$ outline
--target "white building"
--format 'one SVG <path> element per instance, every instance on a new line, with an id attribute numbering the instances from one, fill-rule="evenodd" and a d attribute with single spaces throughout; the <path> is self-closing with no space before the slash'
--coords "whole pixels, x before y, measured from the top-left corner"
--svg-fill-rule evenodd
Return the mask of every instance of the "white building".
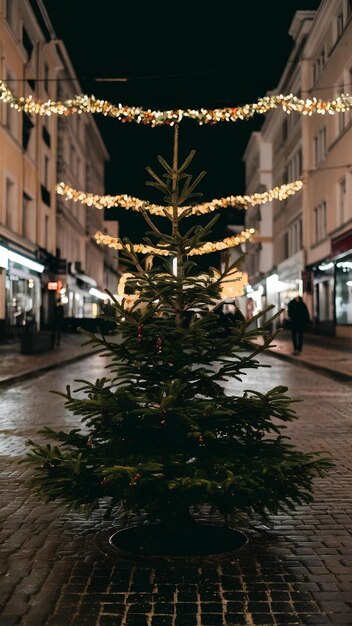
<path id="1" fill-rule="evenodd" d="M 110 249 L 96 246 L 93 233 L 106 229 L 103 212 L 88 206 L 59 196 L 57 200 L 57 254 L 62 275 L 56 276 L 62 286 L 66 317 L 94 317 L 100 313 L 101 299 L 98 294 L 106 287 L 116 294 L 117 289 L 117 259 L 111 259 L 112 253 Z M 74 188 L 92 191 L 99 194 L 104 194 L 104 166 L 109 156 L 94 119 L 92 115 L 75 115 L 58 118 L 58 179 Z M 66 100 L 82 91 L 66 49 L 63 42 L 57 42 L 57 48 L 62 66 L 59 76 L 60 80 L 58 90 L 59 99 Z M 109 233 L 115 235 L 117 222 L 109 222 Z"/>
<path id="2" fill-rule="evenodd" d="M 0 334 L 17 335 L 28 324 L 35 325 L 38 329 L 44 316 L 42 293 L 45 289 L 46 275 L 45 270 L 48 260 L 55 255 L 56 243 L 56 195 L 54 189 L 56 178 L 56 120 L 52 118 L 41 118 L 19 113 L 4 103 L 0 103 L 0 261 L 1 268 L 0 285 Z M 27 95 L 40 99 L 56 98 L 56 80 L 60 64 L 55 45 L 51 40 L 45 13 L 34 14 L 28 0 L 0 0 L 0 75 L 5 78 L 11 90 L 18 96 Z"/>
<path id="3" fill-rule="evenodd" d="M 50 325 L 57 296 L 63 298 L 66 316 L 91 317 L 99 313 L 101 299 L 98 294 L 106 285 L 115 293 L 117 289 L 117 261 L 110 250 L 98 249 L 93 240 L 95 230 L 109 230 L 109 234 L 116 235 L 117 225 L 113 222 L 104 223 L 103 213 L 76 203 L 66 203 L 56 195 L 55 186 L 58 180 L 63 180 L 74 187 L 104 193 L 104 168 L 108 154 L 92 115 L 77 115 L 67 118 L 52 116 L 31 116 L 16 111 L 7 104 L 0 101 L 0 336 L 19 335 L 29 325 L 38 329 Z M 26 0 L 0 0 L 0 73 L 16 96 L 32 95 L 34 99 L 43 101 L 69 97 L 82 91 L 63 42 L 57 40 L 44 6 L 39 0 L 35 5 Z M 95 295 L 88 293 L 92 288 L 96 289 Z"/>
<path id="4" fill-rule="evenodd" d="M 273 264 L 273 244 L 272 240 L 273 218 L 273 212 L 272 201 L 262 206 L 258 205 L 248 207 L 246 214 L 246 227 L 255 229 L 260 235 L 260 241 L 254 241 L 246 244 L 246 268 L 248 275 L 248 285 L 246 290 L 247 298 L 247 317 L 251 313 L 255 314 L 271 303 L 270 295 L 267 290 L 266 277 L 271 271 Z M 246 164 L 246 194 L 264 193 L 273 186 L 272 167 L 272 146 L 270 142 L 265 142 L 262 135 L 258 132 L 252 133 L 243 157 Z"/>
<path id="5" fill-rule="evenodd" d="M 260 133 L 261 141 L 272 146 L 272 186 L 302 178 L 304 183 L 303 190 L 283 202 L 273 201 L 273 266 L 268 272 L 259 266 L 266 279 L 265 294 L 268 303 L 285 308 L 288 302 L 297 292 L 302 294 L 311 312 L 312 327 L 316 332 L 349 336 L 352 334 L 352 155 L 352 114 L 302 116 L 298 114 L 287 115 L 277 109 L 267 115 Z M 317 12 L 297 11 L 289 31 L 294 41 L 294 46 L 278 85 L 273 93 L 293 93 L 304 98 L 317 97 L 328 100 L 343 92 L 349 92 L 348 83 L 352 83 L 352 27 L 350 3 L 346 0 L 323 0 Z M 251 139 L 245 155 L 246 167 L 249 173 L 258 142 Z M 248 174 L 247 192 L 250 193 L 256 177 Z M 263 216 L 267 204 L 260 209 Z"/>

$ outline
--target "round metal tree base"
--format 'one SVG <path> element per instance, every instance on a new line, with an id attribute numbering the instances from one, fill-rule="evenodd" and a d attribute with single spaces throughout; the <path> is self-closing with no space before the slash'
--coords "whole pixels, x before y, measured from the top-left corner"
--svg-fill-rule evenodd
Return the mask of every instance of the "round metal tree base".
<path id="1" fill-rule="evenodd" d="M 248 539 L 244 532 L 217 525 L 195 523 L 194 525 L 172 532 L 161 524 L 151 524 L 132 527 L 118 531 L 109 537 L 110 548 L 126 555 L 142 558 L 160 558 L 211 557 L 222 557 L 238 550 L 247 544 Z"/>

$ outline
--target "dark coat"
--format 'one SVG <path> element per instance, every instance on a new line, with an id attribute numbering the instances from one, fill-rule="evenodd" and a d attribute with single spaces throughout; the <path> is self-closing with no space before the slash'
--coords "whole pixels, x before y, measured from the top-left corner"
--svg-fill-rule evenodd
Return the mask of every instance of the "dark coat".
<path id="1" fill-rule="evenodd" d="M 288 315 L 291 321 L 291 325 L 294 327 L 303 328 L 308 323 L 310 319 L 309 314 L 307 307 L 301 298 L 298 300 L 294 299 L 289 302 L 288 307 Z"/>

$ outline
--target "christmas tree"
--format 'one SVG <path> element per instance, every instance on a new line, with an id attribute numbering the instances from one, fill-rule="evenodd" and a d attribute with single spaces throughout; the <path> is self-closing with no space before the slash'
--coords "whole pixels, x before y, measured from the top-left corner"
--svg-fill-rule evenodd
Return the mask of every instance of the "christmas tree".
<path id="1" fill-rule="evenodd" d="M 249 389 L 236 396 L 226 394 L 224 383 L 233 378 L 240 381 L 247 370 L 262 367 L 256 357 L 270 345 L 274 337 L 270 330 L 273 317 L 260 324 L 266 310 L 248 322 L 239 314 L 230 322 L 213 309 L 220 296 L 221 286 L 241 263 L 241 258 L 221 271 L 210 267 L 208 274 L 198 272 L 193 257 L 211 231 L 215 218 L 205 227 L 183 228 L 193 208 L 181 209 L 198 195 L 196 189 L 204 173 L 194 180 L 186 171 L 193 157 L 193 153 L 178 167 L 176 135 L 172 167 L 159 156 L 159 162 L 164 171 L 161 177 L 148 167 L 152 180 L 149 184 L 160 190 L 171 209 L 164 212 L 170 226 L 167 233 L 160 231 L 145 210 L 141 209 L 150 229 L 144 242 L 153 250 L 154 262 L 151 268 L 149 253 L 142 261 L 129 240 L 122 242 L 124 262 L 133 267 L 133 278 L 128 282 L 138 297 L 132 306 L 112 298 L 116 316 L 110 317 L 116 332 L 107 336 L 88 334 L 87 340 L 96 352 L 109 357 L 108 376 L 92 382 L 80 380 L 79 397 L 68 387 L 64 395 L 67 407 L 81 419 L 81 427 L 67 432 L 45 429 L 44 434 L 59 445 L 32 444 L 26 460 L 33 466 L 32 486 L 48 500 L 59 499 L 74 507 L 95 508 L 102 498 L 110 498 L 109 512 L 122 505 L 124 511 L 149 522 L 159 522 L 165 531 L 182 534 L 193 524 L 194 513 L 206 504 L 228 518 L 276 513 L 280 507 L 292 507 L 312 500 L 312 478 L 326 472 L 331 462 L 315 453 L 308 454 L 296 450 L 283 435 L 284 424 L 296 417 L 285 387 L 277 386 L 264 394 Z M 187 323 L 194 308 L 199 312 L 192 324 Z M 263 338 L 261 346 L 253 341 L 259 336 Z"/>

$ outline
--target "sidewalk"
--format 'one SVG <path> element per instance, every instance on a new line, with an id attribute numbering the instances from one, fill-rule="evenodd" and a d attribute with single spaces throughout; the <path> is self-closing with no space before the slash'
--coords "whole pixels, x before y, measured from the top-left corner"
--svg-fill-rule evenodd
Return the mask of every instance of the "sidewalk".
<path id="1" fill-rule="evenodd" d="M 271 348 L 266 353 L 282 359 L 289 360 L 295 363 L 343 381 L 352 381 L 352 340 L 330 337 L 326 337 L 306 334 L 304 338 L 304 343 L 302 353 L 298 355 L 291 354 L 293 350 L 290 332 L 284 331 L 275 339 Z"/>
<path id="2" fill-rule="evenodd" d="M 33 355 L 25 355 L 20 353 L 20 343 L 15 341 L 4 343 L 0 343 L 0 388 L 8 386 L 18 381 L 35 376 L 38 374 L 86 357 L 92 355 L 92 350 L 90 346 L 81 346 L 86 340 L 86 336 L 79 334 L 64 334 L 60 346 L 55 346 L 53 350 Z"/>
<path id="3" fill-rule="evenodd" d="M 284 331 L 275 339 L 271 348 L 265 353 L 284 359 L 343 381 L 352 381 L 352 341 L 314 335 L 306 335 L 303 350 L 300 355 L 292 355 L 292 347 L 290 333 Z M 82 346 L 86 338 L 79 334 L 65 334 L 60 345 L 49 352 L 33 355 L 24 355 L 20 353 L 20 346 L 18 342 L 11 342 L 0 345 L 0 388 L 8 386 L 20 380 L 33 377 L 42 372 L 47 371 L 89 356 L 93 353 L 90 346 Z"/>

